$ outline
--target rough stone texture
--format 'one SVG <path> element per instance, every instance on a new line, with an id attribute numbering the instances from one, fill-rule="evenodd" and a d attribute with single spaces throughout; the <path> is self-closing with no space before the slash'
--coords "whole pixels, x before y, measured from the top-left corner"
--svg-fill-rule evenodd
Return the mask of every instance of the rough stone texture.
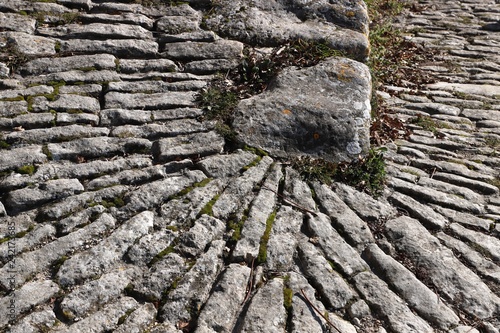
<path id="1" fill-rule="evenodd" d="M 400 31 L 417 48 L 397 50 L 403 54 L 416 53 L 424 62 L 405 60 L 401 87 L 380 82 L 375 89 L 389 115 L 402 121 L 411 134 L 385 144 L 386 186 L 377 198 L 338 182 L 328 185 L 303 177 L 289 158 L 266 157 L 264 151 L 239 145 L 215 133 L 222 127 L 207 117 L 196 101 L 215 79 L 234 90 L 232 67 L 251 64 L 251 57 L 288 52 L 284 46 L 294 38 L 331 46 L 359 62 L 367 59 L 369 17 L 361 0 L 189 0 L 185 2 L 60 0 L 54 1 L 2 0 L 0 8 L 0 331 L 15 333 L 64 332 L 312 332 L 335 332 L 324 316 L 343 333 L 455 332 L 499 333 L 500 233 L 499 151 L 500 123 L 498 0 L 418 1 L 389 24 Z M 340 57 L 320 61 L 315 68 L 285 68 L 263 93 L 245 101 L 266 101 L 279 117 L 261 120 L 264 126 L 296 117 L 297 110 L 368 113 L 369 79 L 365 66 Z M 314 72 L 319 81 L 305 86 L 296 76 Z M 286 96 L 276 94 L 276 85 L 293 83 Z M 328 121 L 306 117 L 303 123 L 315 125 Z M 430 127 L 416 119 L 417 115 L 429 116 Z M 13 298 L 16 306 L 15 315 L 7 318 Z M 259 107 L 248 112 L 267 116 Z M 329 103 L 317 108 L 320 99 Z"/>
<path id="2" fill-rule="evenodd" d="M 361 33 L 368 30 L 368 20 L 366 8 L 363 2 L 359 1 L 350 2 L 346 1 L 333 4 L 322 1 L 309 4 L 298 1 L 282 1 L 278 0 L 266 1 L 254 1 L 250 7 L 249 2 L 242 0 L 235 1 L 223 0 L 219 4 L 205 22 L 210 28 L 223 34 L 250 44 L 258 44 L 268 46 L 273 46 L 294 39 L 300 39 L 317 41 L 326 39 L 326 43 L 346 52 L 359 59 L 364 59 L 368 54 L 368 42 L 366 36 Z M 354 30 L 342 29 L 338 26 L 346 26 Z M 348 17 L 357 17 L 353 21 Z"/>
<path id="3" fill-rule="evenodd" d="M 433 283 L 440 290 L 440 294 L 451 302 L 459 302 L 458 307 L 464 311 L 480 318 L 488 318 L 499 312 L 500 299 L 469 269 L 458 260 L 449 249 L 444 248 L 435 237 L 430 234 L 426 229 L 415 220 L 407 217 L 401 217 L 387 222 L 386 226 L 390 238 L 395 241 L 396 248 L 403 253 L 422 270 L 421 274 L 425 274 L 428 281 Z"/>
<path id="4" fill-rule="evenodd" d="M 369 146 L 369 136 L 371 81 L 368 69 L 365 65 L 343 58 L 331 58 L 313 67 L 302 69 L 286 69 L 280 73 L 266 91 L 259 95 L 240 102 L 236 110 L 234 125 L 239 140 L 249 145 L 258 147 L 281 157 L 290 157 L 304 155 L 323 158 L 333 161 L 350 160 L 362 153 L 367 153 Z"/>
<path id="5" fill-rule="evenodd" d="M 245 297 L 245 286 L 250 274 L 250 268 L 236 264 L 230 264 L 223 273 L 221 281 L 217 283 L 217 286 L 205 305 L 198 318 L 198 325 L 197 332 L 207 332 L 216 330 L 226 332 L 230 332 L 236 321 L 238 310 Z"/>
<path id="6" fill-rule="evenodd" d="M 284 332 L 286 323 L 286 311 L 283 305 L 283 299 L 274 296 L 283 292 L 283 281 L 279 277 L 268 282 L 264 287 L 260 288 L 256 295 L 252 299 L 251 303 L 247 312 L 245 323 L 241 331 L 246 333 L 255 332 Z"/>

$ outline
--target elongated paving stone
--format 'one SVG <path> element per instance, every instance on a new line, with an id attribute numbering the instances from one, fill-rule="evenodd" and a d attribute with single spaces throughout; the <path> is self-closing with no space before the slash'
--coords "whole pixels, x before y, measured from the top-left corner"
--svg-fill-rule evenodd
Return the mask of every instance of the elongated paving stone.
<path id="1" fill-rule="evenodd" d="M 389 238 L 394 242 L 396 249 L 406 256 L 421 270 L 420 274 L 424 274 L 427 279 L 439 289 L 441 295 L 464 311 L 479 318 L 488 318 L 499 314 L 500 308 L 500 300 L 477 275 L 464 265 L 453 255 L 452 251 L 442 246 L 437 238 L 433 236 L 416 220 L 406 217 L 400 217 L 387 222 L 386 227 Z"/>

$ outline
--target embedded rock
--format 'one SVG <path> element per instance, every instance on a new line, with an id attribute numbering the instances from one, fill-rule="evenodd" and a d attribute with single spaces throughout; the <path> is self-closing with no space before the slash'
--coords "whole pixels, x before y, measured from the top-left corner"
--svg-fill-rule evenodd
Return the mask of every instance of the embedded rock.
<path id="1" fill-rule="evenodd" d="M 307 155 L 336 162 L 349 160 L 369 150 L 370 105 L 371 85 L 370 73 L 366 66 L 353 60 L 342 58 L 331 58 L 315 66 L 304 69 L 287 68 L 281 72 L 264 93 L 242 101 L 238 105 L 233 126 L 238 134 L 239 140 L 250 146 L 259 147 L 279 157 L 289 157 Z"/>
<path id="2" fill-rule="evenodd" d="M 249 1 L 245 0 L 222 0 L 205 22 L 211 30 L 218 31 L 221 35 L 236 39 L 249 44 L 256 44 L 268 46 L 275 46 L 289 41 L 298 39 L 323 42 L 332 47 L 346 52 L 355 58 L 361 60 L 367 57 L 369 50 L 368 42 L 366 34 L 368 30 L 368 16 L 365 4 L 361 1 L 338 1 L 334 4 L 327 0 L 315 1 L 311 4 L 303 4 L 304 1 L 268 0 Z"/>

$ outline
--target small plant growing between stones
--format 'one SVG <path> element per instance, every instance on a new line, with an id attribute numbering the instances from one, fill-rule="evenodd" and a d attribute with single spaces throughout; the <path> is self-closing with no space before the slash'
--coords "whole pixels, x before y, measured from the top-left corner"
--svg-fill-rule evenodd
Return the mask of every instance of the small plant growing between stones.
<path id="1" fill-rule="evenodd" d="M 26 165 L 18 168 L 17 171 L 18 173 L 23 174 L 31 175 L 36 171 L 36 167 L 33 165 Z"/>
<path id="2" fill-rule="evenodd" d="M 384 149 L 371 149 L 367 156 L 359 158 L 349 163 L 345 162 L 338 163 L 334 163 L 320 159 L 313 159 L 309 157 L 299 158 L 292 160 L 291 164 L 302 176 L 307 181 L 311 181 L 316 180 L 326 184 L 330 184 L 335 181 L 343 182 L 357 188 L 358 190 L 366 192 L 375 197 L 379 196 L 383 189 L 386 174 L 383 153 Z"/>

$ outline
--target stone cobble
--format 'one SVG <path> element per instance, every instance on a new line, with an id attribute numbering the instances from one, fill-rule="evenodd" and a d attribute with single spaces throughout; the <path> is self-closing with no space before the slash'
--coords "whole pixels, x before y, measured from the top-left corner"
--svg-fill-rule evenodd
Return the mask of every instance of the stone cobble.
<path id="1" fill-rule="evenodd" d="M 432 82 L 420 85 L 409 77 L 405 87 L 379 86 L 378 94 L 392 113 L 410 129 L 412 134 L 385 144 L 387 183 L 378 199 L 343 183 L 326 184 L 304 180 L 283 155 L 309 153 L 335 161 L 339 156 L 326 156 L 322 134 L 315 130 L 331 131 L 328 143 L 349 146 L 354 155 L 368 147 L 367 126 L 371 77 L 363 61 L 367 61 L 369 19 L 364 1 L 233 0 L 135 1 L 58 0 L 54 1 L 3 0 L 0 9 L 0 332 L 138 332 L 206 332 L 477 333 L 500 332 L 500 6 L 496 0 L 418 1 L 394 21 L 409 40 L 434 58 L 419 65 Z M 259 149 L 235 145 L 221 135 L 220 123 L 208 119 L 196 100 L 215 77 L 230 85 L 227 73 L 253 54 L 280 53 L 291 38 L 319 42 L 324 42 L 353 59 L 335 57 L 307 70 L 285 69 L 263 94 L 250 97 L 238 106 L 239 136 L 254 139 L 257 130 L 273 138 L 264 145 L 271 155 Z M 285 119 L 292 134 L 286 139 L 277 127 Z M 337 132 L 352 133 L 352 138 L 337 139 Z M 339 108 L 334 117 L 327 112 L 333 105 Z M 355 112 L 357 119 L 344 119 L 349 112 Z M 300 117 L 302 130 L 292 127 Z M 297 140 L 303 150 L 288 145 Z M 265 104 L 265 113 L 254 107 Z M 432 126 L 417 121 L 424 117 Z"/>

